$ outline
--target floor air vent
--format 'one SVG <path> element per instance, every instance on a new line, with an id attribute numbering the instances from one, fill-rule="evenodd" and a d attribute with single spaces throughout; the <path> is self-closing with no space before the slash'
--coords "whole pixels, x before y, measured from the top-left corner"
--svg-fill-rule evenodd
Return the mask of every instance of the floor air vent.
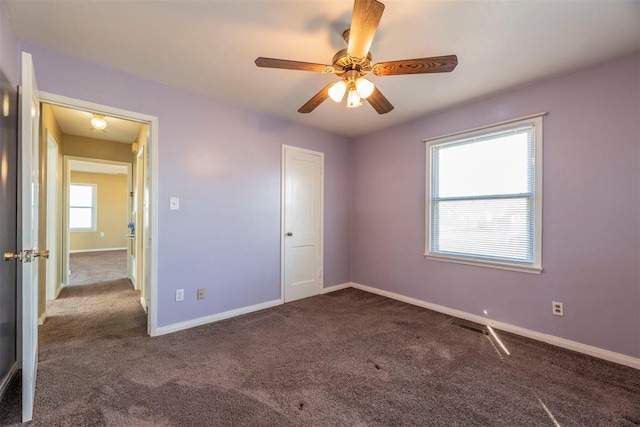
<path id="1" fill-rule="evenodd" d="M 479 333 L 484 335 L 488 335 L 489 331 L 483 326 L 479 324 L 471 323 L 458 320 L 452 320 L 450 323 L 455 326 L 456 326 Z"/>

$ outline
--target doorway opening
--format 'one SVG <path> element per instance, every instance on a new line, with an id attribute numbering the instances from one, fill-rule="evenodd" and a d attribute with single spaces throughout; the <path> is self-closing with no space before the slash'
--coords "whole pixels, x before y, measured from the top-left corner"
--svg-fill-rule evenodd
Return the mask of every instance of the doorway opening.
<path id="1" fill-rule="evenodd" d="M 85 286 L 125 279 L 130 280 L 135 289 L 135 283 L 132 273 L 132 248 L 135 244 L 135 230 L 131 225 L 132 183 L 132 163 L 94 159 L 65 155 L 64 160 L 65 169 L 64 188 L 64 229 L 63 252 L 67 260 L 64 281 L 67 286 Z"/>
<path id="2" fill-rule="evenodd" d="M 156 118 L 41 92 L 41 141 L 42 159 L 46 166 L 41 184 L 46 193 L 41 195 L 42 203 L 41 224 L 46 224 L 45 241 L 50 251 L 49 262 L 41 277 L 41 323 L 46 320 L 47 306 L 60 297 L 65 298 L 64 288 L 105 284 L 120 287 L 124 284 L 137 292 L 126 295 L 137 295 L 146 320 L 146 334 L 154 336 L 156 331 L 155 292 L 155 249 L 151 244 L 155 210 L 151 203 L 157 175 L 153 173 L 152 146 L 157 139 L 154 133 L 158 123 Z M 91 121 L 96 117 L 104 119 L 107 127 L 100 129 L 92 126 Z"/>

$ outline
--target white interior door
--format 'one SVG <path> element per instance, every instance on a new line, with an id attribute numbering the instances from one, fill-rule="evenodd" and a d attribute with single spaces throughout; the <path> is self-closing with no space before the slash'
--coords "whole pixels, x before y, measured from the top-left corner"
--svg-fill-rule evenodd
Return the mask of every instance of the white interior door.
<path id="1" fill-rule="evenodd" d="M 37 368 L 38 347 L 38 271 L 35 257 L 45 255 L 38 252 L 38 217 L 39 107 L 37 88 L 31 54 L 22 52 L 22 82 L 20 115 L 21 125 L 20 153 L 19 192 L 19 238 L 22 249 L 22 260 L 19 279 L 21 286 L 21 357 L 22 379 L 22 422 L 32 420 Z"/>
<path id="2" fill-rule="evenodd" d="M 283 231 L 283 293 L 285 302 L 318 295 L 322 288 L 322 235 L 323 203 L 323 153 L 283 145 Z"/>

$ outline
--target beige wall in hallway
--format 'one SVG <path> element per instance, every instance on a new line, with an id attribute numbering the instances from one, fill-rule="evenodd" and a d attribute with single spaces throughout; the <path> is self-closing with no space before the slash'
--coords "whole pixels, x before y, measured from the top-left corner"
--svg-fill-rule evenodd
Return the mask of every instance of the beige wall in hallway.
<path id="1" fill-rule="evenodd" d="M 89 158 L 132 163 L 134 159 L 132 152 L 131 144 L 119 143 L 120 142 L 102 140 L 72 135 L 63 135 L 64 145 L 63 155 Z"/>
<path id="2" fill-rule="evenodd" d="M 97 227 L 95 232 L 70 232 L 70 251 L 77 251 L 116 248 L 125 248 L 128 243 L 125 236 L 128 231 L 127 226 L 128 220 L 129 192 L 127 188 L 127 175 L 113 175 L 72 171 L 70 183 L 97 184 Z M 131 145 L 120 144 L 127 148 L 131 157 Z M 100 232 L 104 232 L 104 237 L 100 237 Z"/>

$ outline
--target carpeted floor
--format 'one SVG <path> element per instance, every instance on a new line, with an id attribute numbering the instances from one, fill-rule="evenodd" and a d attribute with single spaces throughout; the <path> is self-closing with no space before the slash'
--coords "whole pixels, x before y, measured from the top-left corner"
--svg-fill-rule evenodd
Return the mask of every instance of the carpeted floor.
<path id="1" fill-rule="evenodd" d="M 70 254 L 70 286 L 86 285 L 107 282 L 119 279 L 127 278 L 127 254 L 126 250 L 114 250 L 116 251 L 92 252 L 74 253 Z"/>
<path id="2" fill-rule="evenodd" d="M 40 333 L 40 360 L 33 426 L 365 426 L 432 425 L 571 426 L 631 426 L 640 424 L 640 371 L 631 369 L 502 332 L 496 331 L 504 347 L 493 337 L 451 324 L 451 317 L 353 289 L 323 295 L 160 337 L 150 338 L 145 335 L 145 319 L 135 294 L 127 280 L 115 283 L 65 289 Z M 0 418 L 11 426 L 19 420 L 18 397 L 12 397 L 8 409 L 0 408 Z M 10 393 L 20 394 L 15 385 Z"/>

